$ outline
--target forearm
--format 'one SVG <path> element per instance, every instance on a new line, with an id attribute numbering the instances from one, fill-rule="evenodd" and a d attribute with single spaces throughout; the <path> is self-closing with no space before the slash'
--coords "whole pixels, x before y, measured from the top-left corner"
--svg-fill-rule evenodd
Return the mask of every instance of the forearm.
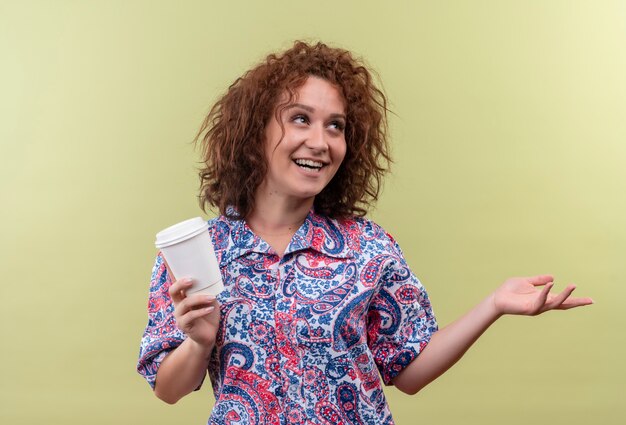
<path id="1" fill-rule="evenodd" d="M 496 310 L 493 300 L 493 294 L 485 299 L 466 314 L 454 322 L 434 334 L 422 353 L 405 368 L 393 381 L 394 385 L 405 393 L 414 394 L 434 380 L 456 363 L 489 326 L 497 320 L 500 315 Z"/>
<path id="2" fill-rule="evenodd" d="M 183 397 L 196 389 L 202 382 L 206 374 L 212 347 L 204 347 L 196 343 L 192 339 L 188 338 L 179 346 L 165 357 L 158 369 L 154 391 L 158 398 L 170 404 L 174 404 Z"/>

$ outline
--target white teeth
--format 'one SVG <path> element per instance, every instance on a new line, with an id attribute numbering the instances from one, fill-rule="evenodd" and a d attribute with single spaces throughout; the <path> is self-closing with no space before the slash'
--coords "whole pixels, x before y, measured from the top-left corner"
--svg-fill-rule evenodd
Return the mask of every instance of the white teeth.
<path id="1" fill-rule="evenodd" d="M 310 168 L 314 168 L 318 169 L 322 167 L 324 163 L 306 159 L 297 159 L 296 158 L 295 163 L 300 166 L 304 166 Z"/>

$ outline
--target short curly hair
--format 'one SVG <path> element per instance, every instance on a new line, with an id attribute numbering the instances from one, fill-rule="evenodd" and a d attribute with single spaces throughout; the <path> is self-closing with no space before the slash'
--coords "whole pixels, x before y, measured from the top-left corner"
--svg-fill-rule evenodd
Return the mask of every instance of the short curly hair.
<path id="1" fill-rule="evenodd" d="M 330 47 L 322 43 L 311 44 L 297 40 L 292 47 L 281 54 L 271 54 L 261 63 L 236 80 L 210 110 L 194 141 L 201 146 L 202 165 L 199 171 L 200 183 L 199 201 L 205 212 L 207 206 L 219 208 L 220 213 L 231 218 L 245 218 L 253 211 L 255 192 L 266 176 L 265 129 L 273 114 L 278 115 L 295 97 L 297 89 L 311 76 L 322 78 L 335 85 L 341 92 L 346 103 L 346 125 L 345 129 L 346 155 L 335 176 L 314 200 L 314 211 L 335 218 L 365 215 L 369 206 L 378 199 L 383 177 L 391 162 L 387 137 L 387 101 L 385 95 L 374 83 L 371 71 L 347 50 Z M 284 92 L 289 95 L 285 103 L 278 104 Z"/>

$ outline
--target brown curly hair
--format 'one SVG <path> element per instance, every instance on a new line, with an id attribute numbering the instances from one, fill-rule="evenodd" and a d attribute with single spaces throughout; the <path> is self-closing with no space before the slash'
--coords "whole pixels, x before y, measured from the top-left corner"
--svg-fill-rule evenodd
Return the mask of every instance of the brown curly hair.
<path id="1" fill-rule="evenodd" d="M 365 215 L 367 207 L 377 200 L 383 177 L 391 161 L 387 139 L 387 102 L 384 93 L 374 85 L 371 73 L 362 62 L 355 59 L 349 51 L 330 47 L 322 43 L 312 44 L 296 40 L 292 48 L 280 54 L 271 54 L 261 63 L 236 80 L 210 110 L 194 141 L 200 144 L 203 164 L 198 173 L 201 181 L 199 200 L 204 211 L 208 207 L 218 207 L 220 213 L 232 218 L 246 218 L 254 207 L 255 191 L 265 178 L 267 167 L 265 150 L 265 129 L 274 112 L 278 117 L 283 108 L 293 101 L 297 90 L 310 75 L 322 78 L 337 86 L 346 101 L 346 117 L 345 138 L 347 147 L 345 157 L 335 176 L 314 200 L 314 209 L 318 213 L 337 218 Z M 278 104 L 281 95 L 286 92 L 289 96 L 285 103 Z"/>

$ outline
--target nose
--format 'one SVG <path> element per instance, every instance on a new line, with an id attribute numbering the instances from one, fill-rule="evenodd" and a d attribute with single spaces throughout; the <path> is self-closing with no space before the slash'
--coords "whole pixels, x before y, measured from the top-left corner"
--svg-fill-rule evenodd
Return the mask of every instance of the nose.
<path id="1" fill-rule="evenodd" d="M 321 125 L 314 125 L 316 126 L 311 126 L 310 131 L 306 140 L 305 141 L 305 146 L 310 149 L 317 153 L 323 153 L 327 152 L 329 148 L 328 143 L 326 137 L 325 128 Z"/>

